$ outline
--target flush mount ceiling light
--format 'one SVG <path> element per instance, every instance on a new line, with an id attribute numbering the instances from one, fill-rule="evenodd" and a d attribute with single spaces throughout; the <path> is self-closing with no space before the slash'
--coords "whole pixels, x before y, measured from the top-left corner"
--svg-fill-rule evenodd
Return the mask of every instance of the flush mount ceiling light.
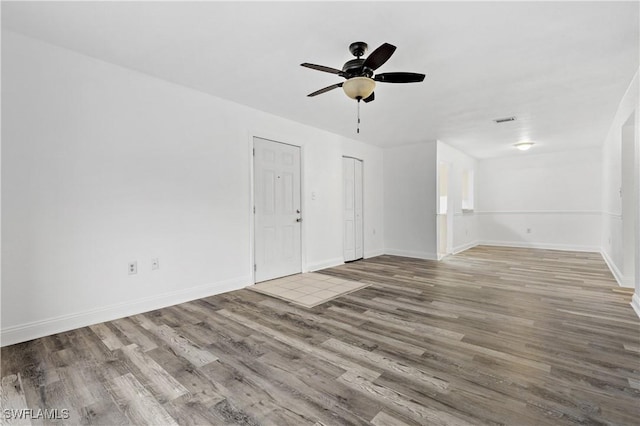
<path id="1" fill-rule="evenodd" d="M 534 144 L 533 142 L 521 142 L 519 143 L 513 144 L 515 145 L 513 146 L 522 151 L 525 151 L 531 148 Z"/>

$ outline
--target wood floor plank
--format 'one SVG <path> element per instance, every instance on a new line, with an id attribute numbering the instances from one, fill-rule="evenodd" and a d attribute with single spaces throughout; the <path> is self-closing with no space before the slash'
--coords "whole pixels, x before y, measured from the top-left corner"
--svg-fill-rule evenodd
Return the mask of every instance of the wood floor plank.
<path id="1" fill-rule="evenodd" d="M 337 379 L 346 384 L 355 390 L 369 395 L 383 404 L 387 404 L 399 410 L 423 424 L 440 425 L 449 425 L 472 426 L 473 424 L 451 414 L 441 411 L 432 409 L 423 404 L 418 404 L 398 393 L 384 386 L 376 384 L 348 370 L 347 372 Z"/>
<path id="2" fill-rule="evenodd" d="M 141 351 L 135 343 L 127 346 L 122 347 L 121 350 L 125 357 L 132 365 L 136 367 L 141 375 L 147 378 L 152 385 L 155 391 L 165 399 L 169 401 L 189 392 L 183 385 L 170 375 L 152 358 Z"/>
<path id="3" fill-rule="evenodd" d="M 124 345 L 112 331 L 103 323 L 88 326 L 96 334 L 109 350 L 115 350 L 120 348 L 124 346 Z"/>
<path id="4" fill-rule="evenodd" d="M 220 356 L 220 364 L 233 372 L 234 383 L 239 382 L 245 387 L 244 394 L 250 393 L 259 398 L 260 404 L 265 407 L 272 406 L 271 411 L 265 416 L 276 418 L 286 413 L 286 419 L 280 419 L 276 424 L 280 424 L 284 421 L 294 420 L 294 424 L 307 421 L 325 424 L 332 424 L 336 418 L 340 418 L 343 424 L 360 424 L 361 420 L 352 411 L 333 396 L 333 392 L 323 392 L 303 381 L 295 375 L 282 375 L 280 369 L 265 362 L 263 357 L 256 358 L 251 355 L 252 351 L 246 351 L 243 347 L 235 345 L 229 346 L 223 344 L 216 348 Z M 288 401 L 285 413 L 279 405 L 279 401 Z"/>
<path id="5" fill-rule="evenodd" d="M 20 373 L 6 376 L 1 378 L 0 399 L 2 410 L 2 424 L 13 425 L 32 425 L 31 418 L 21 415 L 21 411 L 29 409 L 26 400 Z"/>
<path id="6" fill-rule="evenodd" d="M 400 420 L 393 416 L 388 414 L 384 411 L 380 411 L 370 422 L 375 426 L 410 426 L 410 425 Z"/>
<path id="7" fill-rule="evenodd" d="M 209 363 L 217 360 L 216 356 L 209 352 L 200 348 L 192 342 L 182 336 L 170 327 L 164 324 L 150 330 L 155 334 L 174 350 L 178 354 L 191 362 L 195 367 L 200 367 Z"/>
<path id="8" fill-rule="evenodd" d="M 184 426 L 220 425 L 229 425 L 235 423 L 226 419 L 208 406 L 199 401 L 190 401 L 188 404 L 189 409 L 184 409 L 185 403 L 179 399 L 165 403 L 163 407 L 175 420 L 179 425 Z M 223 403 L 224 400 L 218 401 Z"/>
<path id="9" fill-rule="evenodd" d="M 346 323 L 330 317 L 326 315 L 321 316 L 310 311 L 287 305 L 285 302 L 275 301 L 275 299 L 270 299 L 260 303 L 280 312 L 285 312 L 291 315 L 297 315 L 306 321 L 316 322 L 326 327 L 328 333 L 334 336 L 338 334 L 344 335 L 346 340 L 349 336 L 356 337 L 353 340 L 357 342 L 372 342 L 372 346 L 385 346 L 391 348 L 395 348 L 402 347 L 403 351 L 418 355 L 422 355 L 425 350 L 406 341 L 400 340 L 393 337 L 374 332 L 368 331 L 356 323 Z"/>
<path id="10" fill-rule="evenodd" d="M 129 374 L 112 379 L 113 385 L 112 389 L 116 398 L 118 404 L 131 422 L 131 424 L 140 425 L 178 425 L 175 421 L 152 395 L 130 372 Z"/>
<path id="11" fill-rule="evenodd" d="M 217 312 L 222 315 L 240 322 L 254 329 L 291 346 L 292 347 L 317 357 L 320 357 L 327 361 L 348 371 L 353 371 L 357 374 L 367 378 L 374 379 L 378 377 L 381 373 L 360 365 L 347 359 L 338 356 L 331 351 L 327 351 L 317 347 L 312 346 L 302 341 L 296 339 L 252 321 L 236 314 L 225 310 L 221 310 Z"/>
<path id="12" fill-rule="evenodd" d="M 133 343 L 137 344 L 144 353 L 157 347 L 157 345 L 145 332 L 143 328 L 138 326 L 129 318 L 124 318 L 112 321 L 112 324 L 116 327 Z"/>
<path id="13" fill-rule="evenodd" d="M 353 359 L 365 364 L 370 364 L 399 375 L 405 380 L 417 381 L 423 386 L 431 389 L 436 392 L 446 392 L 448 387 L 448 382 L 444 380 L 434 377 L 433 373 L 428 373 L 423 370 L 401 363 L 375 352 L 367 351 L 331 338 L 323 343 L 323 347 L 329 348 Z"/>

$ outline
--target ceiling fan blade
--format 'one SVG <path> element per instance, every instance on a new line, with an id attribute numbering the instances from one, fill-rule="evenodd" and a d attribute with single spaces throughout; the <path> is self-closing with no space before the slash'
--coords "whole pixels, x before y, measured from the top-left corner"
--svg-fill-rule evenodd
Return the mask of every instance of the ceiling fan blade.
<path id="1" fill-rule="evenodd" d="M 334 68 L 308 63 L 302 63 L 301 66 L 329 73 L 341 75 L 343 71 Z"/>
<path id="2" fill-rule="evenodd" d="M 306 96 L 311 97 L 312 97 L 329 91 L 339 87 L 342 87 L 343 83 L 339 83 L 332 85 L 316 91 Z"/>
<path id="3" fill-rule="evenodd" d="M 396 49 L 396 47 L 388 43 L 384 43 L 371 53 L 366 59 L 363 64 L 363 68 L 369 68 L 375 70 L 384 64 L 392 55 Z"/>
<path id="4" fill-rule="evenodd" d="M 375 100 L 375 92 L 372 92 L 371 95 L 364 99 L 362 100 L 366 103 L 368 103 L 374 100 Z"/>
<path id="5" fill-rule="evenodd" d="M 375 75 L 374 80 L 379 82 L 394 83 L 407 83 L 422 82 L 426 76 L 424 74 L 405 72 L 391 72 L 389 73 L 383 73 Z"/>

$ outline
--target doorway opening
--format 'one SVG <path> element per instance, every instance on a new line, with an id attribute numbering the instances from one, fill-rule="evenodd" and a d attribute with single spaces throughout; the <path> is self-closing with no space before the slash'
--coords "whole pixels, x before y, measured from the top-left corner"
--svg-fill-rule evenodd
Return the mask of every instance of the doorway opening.
<path id="1" fill-rule="evenodd" d="M 449 194 L 451 167 L 449 163 L 443 162 L 438 162 L 438 183 L 437 187 L 438 191 L 437 198 L 437 230 L 438 252 L 438 261 L 452 252 L 452 247 L 453 225 L 452 221 L 453 217 L 451 209 L 449 205 L 451 201 Z"/>

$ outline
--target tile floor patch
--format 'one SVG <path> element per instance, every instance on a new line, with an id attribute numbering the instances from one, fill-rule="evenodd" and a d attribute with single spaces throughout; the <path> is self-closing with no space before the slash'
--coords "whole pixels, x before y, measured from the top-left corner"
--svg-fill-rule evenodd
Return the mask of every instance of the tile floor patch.
<path id="1" fill-rule="evenodd" d="M 304 273 L 285 277 L 263 282 L 247 287 L 247 289 L 294 303 L 307 308 L 311 308 L 341 296 L 362 289 L 371 285 L 369 284 L 346 280 L 316 273 Z"/>

